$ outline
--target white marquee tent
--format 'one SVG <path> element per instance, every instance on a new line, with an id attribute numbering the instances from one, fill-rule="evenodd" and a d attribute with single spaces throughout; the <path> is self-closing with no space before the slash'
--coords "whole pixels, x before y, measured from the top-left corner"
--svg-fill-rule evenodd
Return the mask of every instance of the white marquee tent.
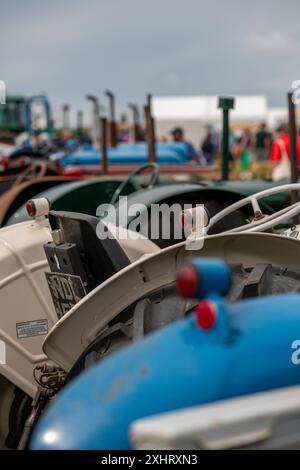
<path id="1" fill-rule="evenodd" d="M 170 96 L 162 97 L 154 96 L 152 99 L 152 110 L 156 124 L 156 129 L 158 138 L 164 137 L 169 138 L 171 129 L 176 126 L 184 127 L 188 139 L 192 141 L 195 145 L 199 145 L 199 141 L 202 139 L 208 124 L 213 125 L 217 131 L 221 126 L 222 111 L 218 107 L 218 96 Z M 234 97 L 235 101 L 234 109 L 230 112 L 230 117 L 232 125 L 237 126 L 255 126 L 262 122 L 269 122 L 269 112 L 266 97 L 262 95 L 239 95 Z"/>

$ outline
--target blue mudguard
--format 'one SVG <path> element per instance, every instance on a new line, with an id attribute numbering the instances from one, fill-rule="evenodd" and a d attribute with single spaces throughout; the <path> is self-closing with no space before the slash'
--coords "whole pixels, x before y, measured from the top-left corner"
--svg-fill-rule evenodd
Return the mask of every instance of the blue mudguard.
<path id="1" fill-rule="evenodd" d="M 108 148 L 108 160 L 110 164 L 144 164 L 148 162 L 148 149 L 147 144 L 143 142 L 127 144 L 120 144 L 115 148 Z M 157 161 L 160 164 L 185 164 L 188 159 L 187 150 L 184 144 L 178 143 L 156 143 Z M 98 151 L 92 150 L 79 150 L 67 156 L 61 162 L 61 166 L 74 165 L 97 165 L 101 163 L 101 152 Z"/>
<path id="2" fill-rule="evenodd" d="M 149 161 L 148 154 L 141 152 L 130 153 L 116 152 L 113 148 L 108 151 L 108 162 L 112 165 L 141 165 L 146 163 Z M 80 166 L 93 165 L 99 165 L 102 160 L 101 153 L 96 151 L 77 151 L 70 155 L 69 155 L 60 162 L 62 166 L 76 165 Z M 160 152 L 157 156 L 157 163 L 162 164 L 182 164 L 184 163 L 178 154 L 170 150 L 166 150 Z"/>
<path id="3" fill-rule="evenodd" d="M 128 429 L 133 420 L 155 414 L 257 392 L 300 383 L 300 366 L 293 365 L 291 358 L 293 351 L 291 347 L 294 340 L 300 338 L 300 295 L 286 295 L 247 300 L 227 307 L 217 293 L 211 291 L 195 313 L 148 337 L 144 340 L 121 351 L 89 370 L 65 388 L 41 418 L 34 433 L 31 448 L 36 449 L 129 449 Z M 206 311 L 208 301 L 217 315 L 212 323 L 210 314 L 199 319 L 196 314 Z"/>
<path id="4" fill-rule="evenodd" d="M 188 151 L 186 146 L 184 143 L 176 142 L 156 142 L 156 148 L 158 152 L 165 150 L 170 150 L 176 152 L 181 158 L 184 161 L 188 160 Z M 123 151 L 137 151 L 142 149 L 146 154 L 148 150 L 147 142 L 137 142 L 135 143 L 119 143 L 118 148 Z"/>

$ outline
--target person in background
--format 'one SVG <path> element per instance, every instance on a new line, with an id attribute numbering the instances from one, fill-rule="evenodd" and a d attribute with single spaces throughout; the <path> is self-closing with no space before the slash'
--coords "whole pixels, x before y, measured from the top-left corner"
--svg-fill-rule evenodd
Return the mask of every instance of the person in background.
<path id="1" fill-rule="evenodd" d="M 201 149 L 204 157 L 208 165 L 212 165 L 214 162 L 215 157 L 217 150 L 217 144 L 216 139 L 210 127 L 208 127 L 208 130 L 206 135 L 201 145 Z"/>
<path id="2" fill-rule="evenodd" d="M 69 141 L 71 138 L 72 140 L 72 135 L 71 131 L 67 128 L 63 128 L 60 133 L 60 138 L 63 143 L 65 143 Z"/>
<path id="3" fill-rule="evenodd" d="M 127 119 L 127 115 L 122 113 L 120 121 L 118 124 L 118 134 L 117 139 L 119 143 L 128 143 L 130 140 L 130 124 Z"/>
<path id="4" fill-rule="evenodd" d="M 229 161 L 232 162 L 234 161 L 233 157 L 233 153 L 237 138 L 235 134 L 232 130 L 230 130 L 229 137 Z"/>
<path id="5" fill-rule="evenodd" d="M 241 135 L 236 138 L 236 141 L 232 149 L 232 154 L 235 161 L 235 174 L 245 173 L 249 172 L 251 167 L 251 149 L 252 141 L 251 137 L 250 130 L 245 128 Z"/>
<path id="6" fill-rule="evenodd" d="M 259 162 L 266 161 L 268 160 L 270 155 L 271 137 L 271 133 L 267 131 L 266 124 L 262 123 L 259 130 L 256 134 L 256 145 L 257 159 Z"/>
<path id="7" fill-rule="evenodd" d="M 58 139 L 56 139 L 55 143 L 58 148 L 65 149 L 72 149 L 76 147 L 77 143 L 77 141 L 73 136 L 71 132 L 68 128 L 64 128 L 60 131 Z"/>
<path id="8" fill-rule="evenodd" d="M 249 129 L 245 128 L 243 132 L 242 137 L 241 143 L 243 151 L 241 157 L 241 167 L 242 171 L 249 171 L 250 169 L 252 157 L 252 137 Z"/>
<path id="9" fill-rule="evenodd" d="M 200 163 L 199 156 L 191 142 L 187 141 L 184 136 L 184 132 L 182 128 L 176 127 L 178 128 L 174 128 L 171 132 L 172 137 L 173 135 L 173 141 L 176 142 L 182 143 L 186 146 L 188 156 L 188 160 L 193 161 L 197 161 L 195 162 Z"/>
<path id="10" fill-rule="evenodd" d="M 146 129 L 140 124 L 138 124 L 137 131 L 137 137 L 139 142 L 146 142 Z"/>
<path id="11" fill-rule="evenodd" d="M 280 162 L 282 158 L 284 152 L 290 159 L 290 140 L 288 130 L 288 124 L 282 124 L 277 130 L 277 138 L 273 142 L 271 148 L 271 153 L 270 158 L 272 163 L 276 165 Z M 299 168 L 300 166 L 300 140 L 297 134 L 297 162 Z"/>

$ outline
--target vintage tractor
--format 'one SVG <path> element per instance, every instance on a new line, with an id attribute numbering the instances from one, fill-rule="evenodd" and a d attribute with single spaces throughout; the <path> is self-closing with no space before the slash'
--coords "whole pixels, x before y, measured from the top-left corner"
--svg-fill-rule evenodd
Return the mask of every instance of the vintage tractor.
<path id="1" fill-rule="evenodd" d="M 231 283 L 230 271 L 224 262 L 212 259 L 195 259 L 190 263 L 180 267 L 177 276 L 177 287 L 183 297 L 197 299 L 196 305 L 185 317 L 110 357 L 79 376 L 65 388 L 42 416 L 35 430 L 31 445 L 31 449 L 131 449 L 130 428 L 135 420 L 163 413 L 250 394 L 300 384 L 299 370 L 292 361 L 293 345 L 300 332 L 299 295 L 286 295 L 241 301 L 229 306 L 222 298 L 228 293 Z"/>

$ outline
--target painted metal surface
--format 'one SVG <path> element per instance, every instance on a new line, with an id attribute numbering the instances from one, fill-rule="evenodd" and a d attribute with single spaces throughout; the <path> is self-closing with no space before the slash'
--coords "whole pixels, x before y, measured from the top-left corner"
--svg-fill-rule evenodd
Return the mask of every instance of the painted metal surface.
<path id="1" fill-rule="evenodd" d="M 154 203 L 160 202 L 165 199 L 177 196 L 180 198 L 189 192 L 196 192 L 200 195 L 198 203 L 204 202 L 208 199 L 223 197 L 226 203 L 226 196 L 238 201 L 241 197 L 250 195 L 266 188 L 266 183 L 262 182 L 247 182 L 247 184 L 239 182 L 220 182 L 216 183 L 206 183 L 192 184 L 182 183 L 162 185 L 134 193 L 137 187 L 126 187 L 123 195 L 130 194 L 128 201 L 129 206 L 138 203 L 143 203 L 148 207 Z M 116 177 L 108 177 L 105 181 L 94 180 L 78 181 L 57 185 L 40 193 L 35 197 L 47 197 L 51 202 L 54 210 L 66 210 L 86 213 L 94 216 L 99 202 L 109 202 L 111 196 L 121 180 Z M 268 213 L 284 207 L 289 204 L 289 193 L 271 195 L 262 202 L 262 206 Z M 19 194 L 22 188 L 18 187 L 3 197 L 0 201 L 0 219 L 6 220 L 5 218 L 10 206 Z M 25 203 L 23 204 L 11 215 L 5 225 L 11 225 L 11 224 L 28 220 Z M 274 187 L 279 184 L 269 183 L 267 187 Z M 23 186 L 27 188 L 30 183 L 24 183 Z"/>
<path id="2" fill-rule="evenodd" d="M 6 97 L 6 104 L 2 104 L 0 108 L 0 130 L 1 134 L 6 133 L 12 133 L 12 136 L 17 133 L 23 131 L 25 126 L 25 97 L 21 95 L 19 96 L 15 95 L 11 95 Z"/>
<path id="3" fill-rule="evenodd" d="M 226 206 L 242 199 L 243 197 L 252 195 L 262 190 L 279 186 L 275 183 L 267 183 L 254 181 L 246 184 L 239 182 L 221 182 L 215 183 L 207 182 L 203 182 L 196 184 L 186 183 L 163 185 L 156 186 L 153 188 L 131 194 L 124 205 L 122 203 L 117 207 L 117 211 L 123 210 L 126 203 L 128 209 L 135 204 L 143 204 L 149 208 L 151 204 L 162 203 L 169 200 L 173 202 L 179 202 L 187 195 L 192 195 L 194 203 L 200 204 L 204 204 L 208 201 L 218 201 Z M 277 194 L 267 197 L 260 201 L 261 206 L 265 213 L 271 213 L 275 210 L 281 209 L 289 205 L 290 195 L 287 191 L 283 193 Z M 134 214 L 128 217 L 128 224 L 134 219 Z"/>
<path id="4" fill-rule="evenodd" d="M 109 203 L 115 191 L 122 182 L 122 178 L 111 178 L 107 177 L 104 179 L 94 179 L 70 182 L 57 185 L 34 196 L 37 198 L 46 197 L 51 203 L 52 210 L 60 210 L 85 213 L 91 215 L 96 215 L 97 206 L 102 203 Z M 26 202 L 18 208 L 9 218 L 5 225 L 10 225 L 30 219 L 26 210 Z M 140 188 L 136 183 L 128 183 L 124 189 L 121 195 L 127 195 Z M 1 214 L 1 198 L 0 200 L 0 216 Z"/>
<path id="5" fill-rule="evenodd" d="M 145 164 L 149 161 L 147 144 L 143 141 L 138 143 L 130 144 L 121 144 L 116 147 L 109 147 L 107 151 L 107 157 L 110 165 L 121 164 Z M 157 143 L 156 147 L 157 153 L 157 162 L 160 164 L 185 164 L 188 160 L 188 152 L 184 144 L 176 143 Z M 102 154 L 100 151 L 90 150 L 79 150 L 61 159 L 60 164 L 64 167 L 70 165 L 91 165 L 100 164 L 102 159 Z M 61 152 L 51 157 L 54 159 L 63 157 L 63 153 Z"/>
<path id="6" fill-rule="evenodd" d="M 0 263 L 1 267 L 0 284 L 0 302 L 1 306 L 0 315 L 0 339 L 6 343 L 6 364 L 0 364 L 0 374 L 29 395 L 34 397 L 37 387 L 33 374 L 33 370 L 36 364 L 47 359 L 42 350 L 43 339 L 58 320 L 58 316 L 55 312 L 45 274 L 49 267 L 43 246 L 52 240 L 49 224 L 47 219 L 33 220 L 3 228 L 0 232 Z M 154 244 L 140 236 L 139 240 L 119 240 L 120 244 L 128 257 L 132 262 L 146 253 L 152 252 L 158 249 Z"/>
<path id="7" fill-rule="evenodd" d="M 231 283 L 230 274 L 227 267 L 225 263 L 220 262 L 220 260 L 216 259 L 208 259 L 196 258 L 191 265 L 194 269 L 197 274 L 195 285 L 195 291 L 192 296 L 194 297 L 201 298 L 205 296 L 207 292 L 211 290 L 215 291 L 225 296 L 228 292 L 230 288 Z"/>
<path id="8" fill-rule="evenodd" d="M 0 236 L 0 261 L 1 265 L 0 288 L 1 321 L 0 326 L 0 338 L 6 345 L 6 363 L 0 365 L 0 374 L 31 396 L 35 395 L 37 385 L 33 377 L 33 369 L 36 364 L 46 359 L 42 351 L 42 344 L 45 336 L 57 320 L 45 278 L 45 271 L 49 269 L 46 257 L 43 248 L 43 244 L 51 240 L 51 237 L 47 222 L 41 223 L 31 221 L 17 226 L 2 229 Z"/>
<path id="9" fill-rule="evenodd" d="M 133 448 L 139 450 L 181 450 L 185 449 L 212 450 L 238 449 L 257 450 L 300 449 L 299 427 L 300 415 L 300 386 L 298 385 L 226 400 L 212 404 L 192 407 L 174 412 L 162 414 L 136 421 L 130 428 L 130 438 Z"/>
<path id="10" fill-rule="evenodd" d="M 36 197 L 45 197 L 50 200 L 54 210 L 64 210 L 82 212 L 92 215 L 96 215 L 96 210 L 100 202 L 109 202 L 117 186 L 121 183 L 121 179 L 111 177 L 107 177 L 104 181 L 96 180 L 75 181 L 57 185 L 38 194 Z M 218 197 L 218 193 L 222 194 L 226 192 L 228 196 L 233 195 L 237 199 L 248 194 L 247 189 L 239 184 L 235 185 L 230 183 L 224 184 L 217 184 L 213 186 L 210 184 L 197 184 L 177 183 L 160 185 L 149 189 L 137 191 L 138 186 L 134 184 L 129 184 L 121 195 L 129 195 L 128 202 L 128 206 L 138 203 L 144 203 L 148 208 L 151 204 L 160 202 L 173 197 L 178 197 L 179 200 L 187 194 L 191 193 L 200 195 L 198 203 L 212 197 Z M 285 194 L 275 195 L 269 198 L 270 204 L 261 203 L 267 212 L 272 212 L 272 208 L 273 202 L 275 207 L 287 205 L 289 194 Z M 23 204 L 11 215 L 5 225 L 9 225 L 27 220 L 26 204 Z M 12 198 L 7 202 L 3 199 L 3 203 L 0 199 L 0 216 L 2 210 L 4 213 L 4 206 L 9 208 Z M 262 185 L 255 185 L 248 190 L 253 193 L 261 189 Z M 216 191 L 213 195 L 211 192 L 211 188 Z M 5 198 L 8 199 L 8 192 Z M 19 194 L 19 188 L 17 194 Z"/>
<path id="11" fill-rule="evenodd" d="M 11 215 L 24 203 L 42 191 L 44 191 L 67 182 L 75 180 L 74 178 L 63 176 L 45 176 L 40 178 L 36 178 L 30 181 L 26 181 L 17 185 L 13 185 L 0 196 L 0 225 L 3 226 Z"/>
<path id="12" fill-rule="evenodd" d="M 130 449 L 129 427 L 134 420 L 155 414 L 277 388 L 299 384 L 300 380 L 299 370 L 291 361 L 291 346 L 300 328 L 299 295 L 278 296 L 244 301 L 228 306 L 223 301 L 212 282 L 207 285 L 205 297 L 213 303 L 217 315 L 215 325 L 207 331 L 199 328 L 196 314 L 192 314 L 138 343 L 114 355 L 83 374 L 66 388 L 43 416 L 36 429 L 32 442 L 32 449 Z M 205 263 L 200 269 L 205 273 Z"/>
<path id="13" fill-rule="evenodd" d="M 60 320 L 56 324 L 46 337 L 43 347 L 45 354 L 52 360 L 68 371 L 84 351 L 119 313 L 142 298 L 146 297 L 152 292 L 175 281 L 177 267 L 182 263 L 188 261 L 196 256 L 201 258 L 212 257 L 221 259 L 232 264 L 241 264 L 246 268 L 252 267 L 259 263 L 271 264 L 278 267 L 284 266 L 290 269 L 299 269 L 300 245 L 298 240 L 277 235 L 261 233 L 244 234 L 221 234 L 207 238 L 202 249 L 195 251 L 186 250 L 185 241 L 179 244 L 142 257 L 113 276 L 97 287 L 78 303 Z M 129 290 L 128 286 L 133 286 Z"/>

